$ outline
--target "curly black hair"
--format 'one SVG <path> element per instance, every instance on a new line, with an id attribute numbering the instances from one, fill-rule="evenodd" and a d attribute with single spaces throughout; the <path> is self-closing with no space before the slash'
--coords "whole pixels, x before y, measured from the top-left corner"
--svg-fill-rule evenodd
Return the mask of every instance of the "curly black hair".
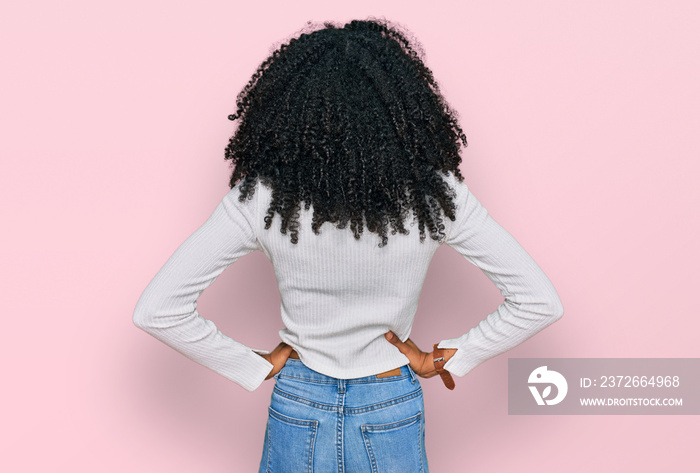
<path id="1" fill-rule="evenodd" d="M 425 226 L 429 229 L 432 239 L 442 242 L 445 237 L 440 208 L 453 222 L 455 218 L 454 192 L 439 175 L 451 171 L 460 182 L 464 179 L 459 170 L 461 143 L 467 146 L 466 137 L 457 122 L 457 114 L 450 109 L 429 69 L 416 51 L 421 46 L 388 20 L 371 18 L 364 20 L 353 20 L 341 27 L 325 21 L 320 29 L 303 33 L 283 44 L 262 63 L 237 98 L 237 111 L 227 118 L 240 122 L 226 149 L 225 159 L 231 161 L 230 189 L 240 181 L 241 202 L 253 195 L 258 178 L 273 190 L 265 221 L 269 230 L 276 211 L 281 217 L 281 233 L 291 232 L 291 243 L 298 243 L 300 207 L 303 200 L 306 210 L 313 206 L 312 230 L 316 235 L 324 221 L 335 223 L 340 230 L 349 224 L 357 240 L 363 232 L 364 220 L 368 230 L 381 238 L 380 247 L 387 245 L 389 223 L 393 233 L 409 234 L 403 224 L 411 209 L 418 220 L 421 243 L 425 238 Z"/>

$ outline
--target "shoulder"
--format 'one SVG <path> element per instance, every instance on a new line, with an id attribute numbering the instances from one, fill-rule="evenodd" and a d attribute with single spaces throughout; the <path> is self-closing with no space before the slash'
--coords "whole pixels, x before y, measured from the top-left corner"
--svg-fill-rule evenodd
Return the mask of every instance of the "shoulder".
<path id="1" fill-rule="evenodd" d="M 257 200 L 259 192 L 259 180 L 254 188 L 250 190 L 244 195 L 241 183 L 244 181 L 240 181 L 229 189 L 222 199 L 221 203 L 228 214 L 231 218 L 236 219 L 244 218 L 249 219 L 253 218 L 256 212 L 257 206 Z"/>
<path id="2" fill-rule="evenodd" d="M 447 174 L 440 173 L 440 175 L 444 181 L 448 184 L 452 192 L 452 196 L 456 204 L 466 201 L 469 193 L 469 189 L 467 185 L 464 181 L 460 181 L 458 177 L 451 171 L 448 171 Z"/>

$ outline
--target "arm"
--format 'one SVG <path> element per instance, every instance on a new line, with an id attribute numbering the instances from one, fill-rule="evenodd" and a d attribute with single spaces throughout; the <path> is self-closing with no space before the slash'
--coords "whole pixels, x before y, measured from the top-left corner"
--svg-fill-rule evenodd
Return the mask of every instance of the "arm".
<path id="1" fill-rule="evenodd" d="M 251 206 L 254 202 L 239 203 L 240 189 L 235 185 L 224 197 L 204 224 L 181 244 L 147 286 L 137 303 L 133 316 L 133 322 L 138 327 L 194 361 L 220 374 L 250 391 L 256 390 L 274 366 L 258 353 L 268 353 L 263 350 L 254 350 L 230 338 L 219 331 L 213 322 L 200 316 L 196 308 L 198 296 L 229 266 L 239 258 L 257 249 L 257 241 L 253 225 Z"/>
<path id="2" fill-rule="evenodd" d="M 453 247 L 471 263 L 480 268 L 493 283 L 498 287 L 505 299 L 504 303 L 468 332 L 457 338 L 443 340 L 439 343 L 438 348 L 454 348 L 458 350 L 449 360 L 443 368 L 458 376 L 463 376 L 483 362 L 520 344 L 563 316 L 563 306 L 550 280 L 521 245 L 502 227 L 492 218 L 464 183 L 451 176 L 450 183 L 456 190 L 456 219 L 451 226 L 445 243 Z"/>

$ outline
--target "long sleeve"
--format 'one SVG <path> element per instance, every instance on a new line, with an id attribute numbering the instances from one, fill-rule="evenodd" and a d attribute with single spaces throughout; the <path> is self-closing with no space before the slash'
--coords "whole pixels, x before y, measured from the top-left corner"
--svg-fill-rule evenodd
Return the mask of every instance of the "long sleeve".
<path id="1" fill-rule="evenodd" d="M 438 344 L 439 348 L 457 348 L 456 352 L 443 368 L 458 376 L 463 376 L 483 362 L 520 344 L 563 316 L 563 307 L 556 291 L 547 276 L 515 238 L 496 222 L 464 183 L 453 178 L 452 182 L 457 194 L 456 207 L 456 219 L 451 225 L 445 242 L 459 252 L 471 263 L 480 268 L 498 288 L 506 300 L 476 326 L 458 338 L 443 340 Z"/>
<path id="2" fill-rule="evenodd" d="M 236 341 L 219 331 L 213 322 L 200 316 L 196 308 L 198 296 L 229 266 L 239 258 L 259 248 L 254 225 L 254 211 L 250 207 L 257 202 L 239 202 L 240 189 L 235 185 L 224 197 L 204 224 L 200 227 L 180 245 L 147 286 L 138 301 L 133 316 L 133 321 L 135 325 L 194 361 L 220 374 L 249 391 L 256 390 L 274 366 L 255 352 L 267 353 L 263 350 L 254 350 Z"/>

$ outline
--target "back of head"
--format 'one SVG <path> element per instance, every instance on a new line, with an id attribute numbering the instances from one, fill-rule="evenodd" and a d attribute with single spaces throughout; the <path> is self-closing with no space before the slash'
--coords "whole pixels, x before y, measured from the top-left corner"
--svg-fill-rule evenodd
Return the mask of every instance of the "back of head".
<path id="1" fill-rule="evenodd" d="M 450 171 L 460 180 L 460 144 L 467 145 L 466 137 L 458 125 L 456 117 L 440 93 L 437 83 L 417 52 L 418 44 L 385 20 L 353 20 L 341 27 L 328 22 L 313 31 L 307 31 L 283 44 L 262 63 L 237 98 L 237 111 L 228 118 L 240 121 L 226 149 L 225 159 L 231 160 L 230 187 L 240 183 L 242 200 L 253 191 L 258 179 L 272 188 L 272 198 L 266 219 L 266 228 L 270 227 L 275 211 L 281 215 L 281 233 L 290 230 L 292 244 L 298 241 L 298 214 L 303 203 L 314 212 L 312 228 L 316 234 L 326 220 L 343 229 L 349 224 L 356 238 L 360 238 L 364 227 L 381 237 L 380 247 L 388 243 L 388 231 L 407 233 L 404 222 L 412 210 L 418 221 L 421 242 L 425 237 L 426 226 L 435 241 L 444 238 L 441 211 L 454 221 L 453 194 L 440 175 Z"/>

